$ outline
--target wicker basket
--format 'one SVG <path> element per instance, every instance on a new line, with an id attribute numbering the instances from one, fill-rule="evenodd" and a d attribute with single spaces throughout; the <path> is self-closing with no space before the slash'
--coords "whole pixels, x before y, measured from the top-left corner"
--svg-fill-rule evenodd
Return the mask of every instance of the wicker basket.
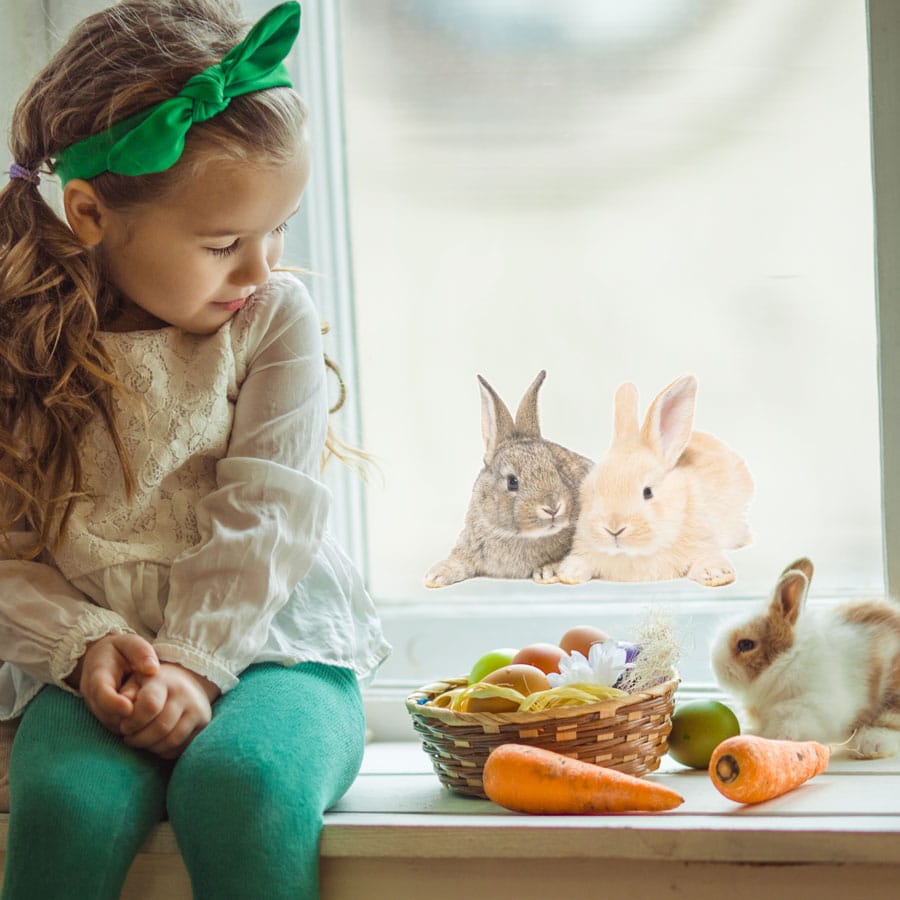
<path id="1" fill-rule="evenodd" d="M 444 692 L 468 684 L 466 676 L 424 686 L 406 699 L 407 709 L 440 781 L 456 793 L 485 798 L 482 780 L 483 767 L 491 750 L 500 744 L 513 742 L 534 745 L 638 776 L 654 771 L 666 751 L 678 678 L 673 678 L 646 691 L 589 705 L 556 708 L 538 712 L 487 713 L 463 713 L 421 704 Z"/>

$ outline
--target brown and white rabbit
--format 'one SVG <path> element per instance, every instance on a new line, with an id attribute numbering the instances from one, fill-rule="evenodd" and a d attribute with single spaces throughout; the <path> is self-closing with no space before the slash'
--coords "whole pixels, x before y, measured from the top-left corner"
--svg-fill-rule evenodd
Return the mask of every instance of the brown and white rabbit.
<path id="1" fill-rule="evenodd" d="M 767 608 L 751 618 L 724 626 L 713 640 L 711 654 L 713 670 L 720 685 L 735 696 L 744 707 L 749 731 L 769 738 L 840 743 L 850 740 L 844 751 L 862 758 L 891 756 L 900 752 L 900 605 L 882 601 L 852 601 L 830 606 L 805 606 L 805 600 L 813 570 L 812 562 L 802 557 L 783 571 Z"/>
<path id="2" fill-rule="evenodd" d="M 581 510 L 570 554 L 557 568 L 558 580 L 572 585 L 595 578 L 614 581 L 655 581 L 686 577 L 711 588 L 733 582 L 736 573 L 724 551 L 747 545 L 752 539 L 746 515 L 753 492 L 752 476 L 741 457 L 713 435 L 692 431 L 697 382 L 690 374 L 674 381 L 653 400 L 641 427 L 638 420 L 638 394 L 634 384 L 621 384 L 615 396 L 613 441 L 607 454 L 585 477 L 580 492 Z"/>
<path id="3" fill-rule="evenodd" d="M 538 412 L 538 393 L 547 373 L 541 371 L 523 396 L 514 421 L 507 407 L 486 380 L 479 375 L 482 407 L 482 432 L 485 444 L 484 465 L 476 479 L 462 531 L 448 558 L 435 564 L 425 575 L 425 586 L 434 588 L 449 585 L 472 577 L 531 578 L 541 582 L 552 576 L 553 566 L 568 553 L 577 516 L 578 488 L 592 461 L 541 436 Z"/>

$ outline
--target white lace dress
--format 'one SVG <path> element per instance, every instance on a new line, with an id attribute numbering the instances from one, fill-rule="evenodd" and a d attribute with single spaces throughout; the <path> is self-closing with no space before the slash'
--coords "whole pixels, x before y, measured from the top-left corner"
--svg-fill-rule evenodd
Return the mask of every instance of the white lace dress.
<path id="1" fill-rule="evenodd" d="M 99 419 L 86 431 L 83 456 L 85 499 L 76 504 L 64 545 L 39 563 L 0 558 L 0 668 L 0 719 L 16 716 L 45 683 L 62 686 L 89 642 L 109 632 L 135 632 L 152 641 L 161 660 L 180 663 L 229 691 L 250 663 L 316 661 L 352 669 L 362 679 L 369 677 L 389 653 L 374 607 L 355 568 L 325 530 L 330 493 L 317 478 L 327 422 L 327 399 L 319 319 L 306 290 L 294 277 L 280 273 L 220 330 L 209 336 L 190 335 L 176 328 L 102 335 L 122 381 L 134 391 L 136 402 L 118 401 L 118 422 L 137 477 L 137 492 L 130 504 L 111 438 Z"/>

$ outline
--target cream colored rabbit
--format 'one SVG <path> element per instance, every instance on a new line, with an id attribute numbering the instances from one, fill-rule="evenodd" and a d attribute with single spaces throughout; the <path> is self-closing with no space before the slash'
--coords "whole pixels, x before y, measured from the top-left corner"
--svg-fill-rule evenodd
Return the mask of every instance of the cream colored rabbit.
<path id="1" fill-rule="evenodd" d="M 580 493 L 581 509 L 570 554 L 557 567 L 558 580 L 572 585 L 594 578 L 615 581 L 654 581 L 686 577 L 711 588 L 733 582 L 736 572 L 724 551 L 748 545 L 752 538 L 747 519 L 747 509 L 753 493 L 753 480 L 742 458 L 713 435 L 692 431 L 697 382 L 690 374 L 674 381 L 655 398 L 640 427 L 636 386 L 623 383 L 615 395 L 614 435 L 608 454 L 585 476 Z"/>

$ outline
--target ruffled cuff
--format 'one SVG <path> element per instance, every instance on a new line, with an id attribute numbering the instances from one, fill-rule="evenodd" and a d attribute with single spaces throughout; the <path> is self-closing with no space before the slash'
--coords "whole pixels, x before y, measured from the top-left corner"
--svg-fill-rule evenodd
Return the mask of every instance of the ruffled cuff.
<path id="1" fill-rule="evenodd" d="M 176 663 L 204 677 L 217 686 L 224 695 L 237 685 L 239 680 L 229 667 L 205 651 L 185 641 L 167 636 L 161 641 L 155 642 L 154 646 L 160 661 Z"/>
<path id="2" fill-rule="evenodd" d="M 49 658 L 49 671 L 54 684 L 70 693 L 79 694 L 67 684 L 65 679 L 72 673 L 78 662 L 84 655 L 89 644 L 109 634 L 125 634 L 136 633 L 121 616 L 114 612 L 100 607 L 91 606 L 80 615 L 72 629 L 68 631 L 56 643 Z"/>

